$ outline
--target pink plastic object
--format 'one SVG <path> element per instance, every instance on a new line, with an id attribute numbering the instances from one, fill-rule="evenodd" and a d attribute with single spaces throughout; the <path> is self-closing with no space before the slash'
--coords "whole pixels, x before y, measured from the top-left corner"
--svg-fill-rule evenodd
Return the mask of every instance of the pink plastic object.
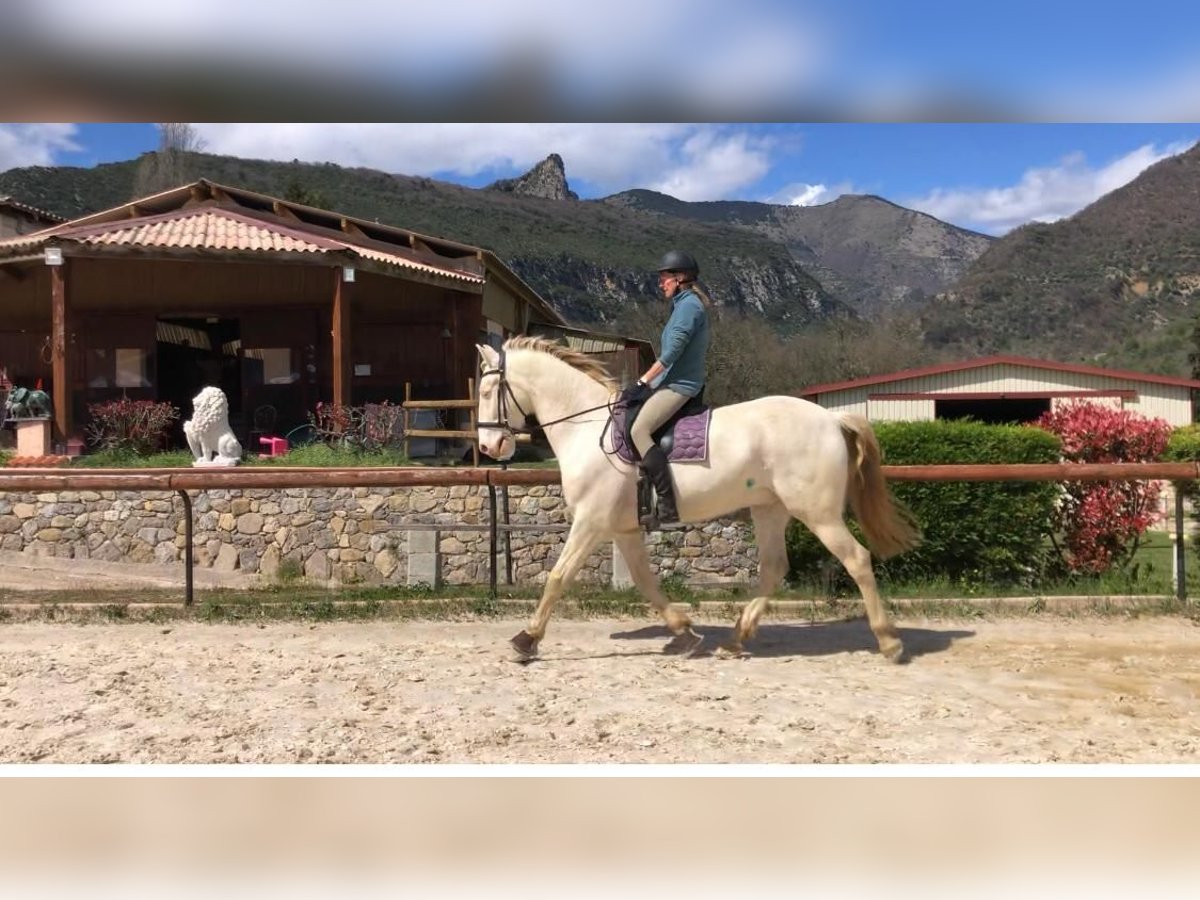
<path id="1" fill-rule="evenodd" d="M 260 445 L 266 448 L 262 455 L 274 457 L 283 455 L 288 452 L 288 442 L 285 438 L 264 436 L 259 438 Z"/>

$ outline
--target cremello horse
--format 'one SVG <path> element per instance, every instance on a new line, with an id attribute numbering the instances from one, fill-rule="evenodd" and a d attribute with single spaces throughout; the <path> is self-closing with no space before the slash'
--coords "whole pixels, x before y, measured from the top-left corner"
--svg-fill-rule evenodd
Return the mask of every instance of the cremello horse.
<path id="1" fill-rule="evenodd" d="M 672 465 L 679 515 L 684 523 L 708 520 L 748 507 L 753 517 L 760 567 L 757 595 L 740 611 L 730 641 L 719 649 L 722 655 L 741 654 L 743 642 L 756 634 L 758 621 L 788 571 L 784 532 L 792 516 L 804 523 L 844 565 L 863 595 L 869 623 L 885 659 L 901 662 L 905 648 L 879 597 L 869 552 L 853 536 L 844 522 L 847 501 L 874 552 L 882 559 L 912 547 L 920 539 L 916 526 L 893 501 L 882 474 L 880 449 L 869 423 L 862 416 L 832 412 L 800 398 L 773 396 L 714 409 L 711 420 L 708 461 Z M 559 460 L 563 497 L 572 515 L 572 525 L 529 626 L 510 643 L 522 659 L 534 658 L 555 604 L 592 551 L 603 539 L 614 539 L 640 592 L 662 616 L 674 636 L 663 651 L 691 655 L 702 643 L 686 614 L 668 603 L 651 571 L 636 511 L 636 469 L 610 453 L 611 435 L 600 445 L 617 386 L 595 361 L 547 340 L 523 336 L 509 339 L 501 351 L 477 345 L 481 360 L 478 435 L 480 449 L 493 458 L 510 459 L 516 447 L 515 432 L 525 428 L 527 417 L 536 417 Z"/>

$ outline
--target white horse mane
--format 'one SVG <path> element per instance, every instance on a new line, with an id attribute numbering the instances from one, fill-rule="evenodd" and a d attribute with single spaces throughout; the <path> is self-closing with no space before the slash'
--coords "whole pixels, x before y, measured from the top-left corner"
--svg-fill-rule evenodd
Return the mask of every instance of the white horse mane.
<path id="1" fill-rule="evenodd" d="M 529 350 L 548 354 L 564 362 L 603 385 L 611 391 L 619 390 L 619 385 L 605 366 L 588 355 L 572 349 L 547 338 L 524 335 L 511 337 L 504 344 L 504 350 Z"/>

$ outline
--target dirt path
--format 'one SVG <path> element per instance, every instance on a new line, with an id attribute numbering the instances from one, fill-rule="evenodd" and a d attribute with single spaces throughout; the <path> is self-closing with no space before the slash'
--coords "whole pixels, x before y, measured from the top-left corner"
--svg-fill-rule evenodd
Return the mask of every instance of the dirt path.
<path id="1" fill-rule="evenodd" d="M 522 621 L 220 625 L 194 623 L 90 625 L 19 623 L 0 626 L 0 762 L 264 763 L 517 762 L 858 763 L 1193 762 L 1200 751 L 1200 628 L 1185 619 L 1068 618 L 1049 615 L 1005 621 L 900 621 L 903 637 L 916 656 L 909 666 L 890 667 L 876 654 L 865 623 L 767 623 L 744 660 L 680 659 L 659 655 L 666 631 L 649 620 L 553 620 L 539 661 L 524 667 L 508 661 L 504 643 Z M 727 629 L 723 623 L 701 627 L 711 648 Z"/>

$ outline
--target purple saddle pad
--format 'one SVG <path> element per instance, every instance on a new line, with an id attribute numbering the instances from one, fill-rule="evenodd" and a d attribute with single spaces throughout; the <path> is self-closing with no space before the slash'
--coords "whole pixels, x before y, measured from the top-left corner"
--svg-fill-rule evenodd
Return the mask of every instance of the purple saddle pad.
<path id="1" fill-rule="evenodd" d="M 707 407 L 702 412 L 676 419 L 673 425 L 668 424 L 667 428 L 673 428 L 673 443 L 667 458 L 670 462 L 706 461 L 708 453 L 708 435 L 712 409 Z M 637 462 L 636 452 L 626 439 L 625 416 L 626 408 L 622 403 L 614 407 L 611 426 L 614 450 L 620 459 L 628 463 Z"/>

